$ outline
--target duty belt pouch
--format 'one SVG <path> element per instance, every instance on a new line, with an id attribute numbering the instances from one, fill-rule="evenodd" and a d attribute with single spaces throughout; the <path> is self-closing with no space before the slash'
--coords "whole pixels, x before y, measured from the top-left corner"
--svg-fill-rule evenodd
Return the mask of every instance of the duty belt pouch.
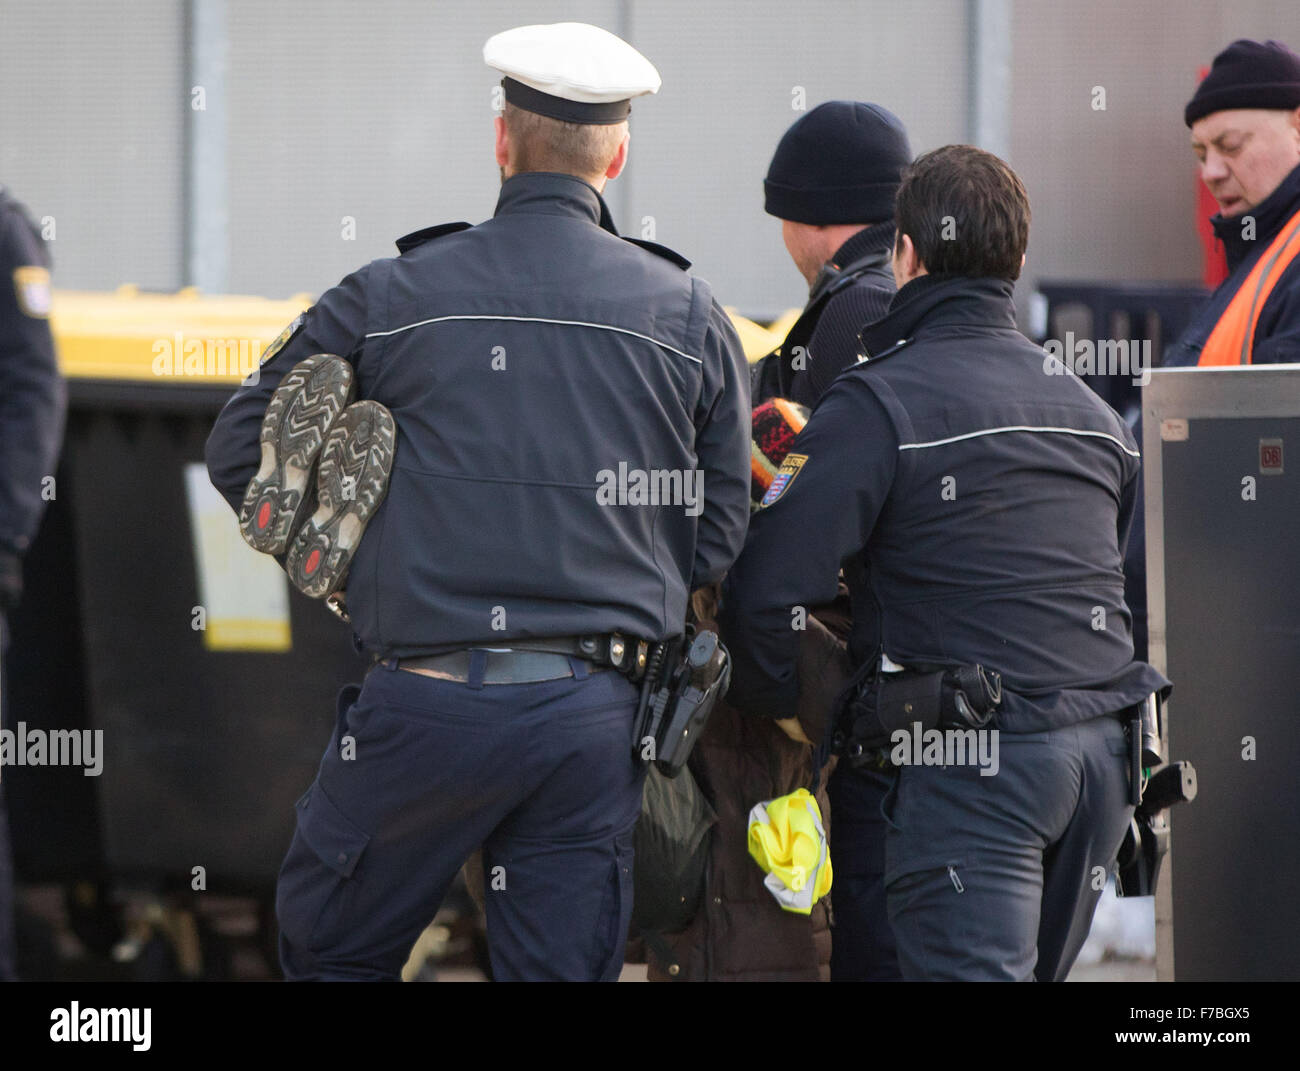
<path id="1" fill-rule="evenodd" d="M 997 672 L 973 664 L 956 667 L 919 667 L 891 673 L 865 674 L 848 697 L 839 735 L 840 750 L 855 762 L 868 752 L 887 746 L 893 733 L 901 729 L 910 733 L 917 724 L 922 732 L 937 728 L 980 729 L 988 724 L 1001 703 L 1001 678 Z"/>
<path id="2" fill-rule="evenodd" d="M 899 673 L 880 674 L 876 710 L 879 726 L 887 740 L 896 729 L 910 730 L 914 724 L 920 723 L 922 731 L 938 727 L 943 711 L 943 695 L 945 672 L 923 674 Z"/>

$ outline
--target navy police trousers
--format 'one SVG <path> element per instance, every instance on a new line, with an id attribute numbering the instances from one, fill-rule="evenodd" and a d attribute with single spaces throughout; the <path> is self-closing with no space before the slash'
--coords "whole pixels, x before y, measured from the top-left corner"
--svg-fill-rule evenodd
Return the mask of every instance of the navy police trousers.
<path id="1" fill-rule="evenodd" d="M 3 788 L 0 784 L 0 982 L 17 981 L 17 956 L 14 923 L 15 897 L 14 871 L 11 852 L 8 819 Z M 8 650 L 8 625 L 4 614 L 0 612 L 0 726 L 12 727 L 13 722 L 8 709 L 8 696 L 5 664 Z"/>
<path id="2" fill-rule="evenodd" d="M 830 851 L 834 868 L 831 978 L 833 982 L 877 981 L 883 982 L 902 981 L 892 928 L 888 919 L 884 881 L 886 826 L 881 810 L 882 801 L 893 784 L 892 770 L 887 773 L 872 769 L 854 770 L 846 761 L 840 761 L 829 782 L 830 822 Z"/>
<path id="3" fill-rule="evenodd" d="M 978 765 L 903 766 L 881 809 L 887 825 L 885 888 L 902 973 L 907 980 L 1064 980 L 1087 936 L 1096 905 L 1134 809 L 1129 805 L 1125 731 L 1118 718 L 1104 717 L 1055 730 L 1030 734 L 1000 733 L 997 773 L 983 777 Z"/>
<path id="4" fill-rule="evenodd" d="M 640 812 L 644 765 L 633 758 L 631 740 L 639 689 L 614 671 L 589 673 L 586 664 L 572 659 L 575 677 L 529 684 L 473 686 L 378 665 L 360 688 L 345 689 L 339 700 L 338 723 L 314 783 L 297 803 L 297 828 L 279 876 L 277 899 L 282 967 L 289 980 L 397 980 L 417 936 L 431 921 L 457 873 L 472 852 L 483 846 L 487 928 L 493 971 L 498 980 L 615 980 L 620 974 L 632 903 L 633 832 Z"/>

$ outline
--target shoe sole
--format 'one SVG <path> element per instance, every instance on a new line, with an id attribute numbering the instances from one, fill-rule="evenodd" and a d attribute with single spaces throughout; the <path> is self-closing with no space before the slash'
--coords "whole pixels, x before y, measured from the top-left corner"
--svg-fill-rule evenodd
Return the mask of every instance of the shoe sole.
<path id="1" fill-rule="evenodd" d="M 287 373 L 274 393 L 263 420 L 260 436 L 261 454 L 260 469 L 250 482 L 240 512 L 240 529 L 246 541 L 257 550 L 274 556 L 284 552 L 308 508 L 315 467 L 330 427 L 353 398 L 356 386 L 351 366 L 342 358 L 325 353 L 306 358 Z"/>
<path id="2" fill-rule="evenodd" d="M 320 456 L 316 482 L 317 510 L 307 519 L 289 547 L 285 568 L 292 582 L 309 597 L 324 599 L 344 587 L 350 563 L 367 525 L 387 493 L 395 446 L 395 422 L 385 407 L 373 401 L 361 401 L 347 407 L 332 426 Z"/>

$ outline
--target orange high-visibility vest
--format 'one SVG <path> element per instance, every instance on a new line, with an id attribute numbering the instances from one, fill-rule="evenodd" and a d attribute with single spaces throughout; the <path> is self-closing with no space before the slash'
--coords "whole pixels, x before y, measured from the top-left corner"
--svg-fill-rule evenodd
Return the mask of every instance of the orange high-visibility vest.
<path id="1" fill-rule="evenodd" d="M 1288 220 L 1239 288 L 1208 338 L 1198 361 L 1198 366 L 1242 365 L 1252 363 L 1253 339 L 1262 310 L 1278 280 L 1300 252 L 1300 211 Z"/>

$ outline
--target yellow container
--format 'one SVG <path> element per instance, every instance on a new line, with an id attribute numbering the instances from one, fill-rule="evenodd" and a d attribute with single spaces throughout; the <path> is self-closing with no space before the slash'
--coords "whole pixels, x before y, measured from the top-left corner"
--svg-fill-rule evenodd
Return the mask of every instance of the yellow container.
<path id="1" fill-rule="evenodd" d="M 298 315 L 312 304 L 312 295 L 298 294 L 284 301 L 252 296 L 206 296 L 189 287 L 173 294 L 142 292 L 133 285 L 120 286 L 114 293 L 55 290 L 50 320 L 65 377 L 158 383 L 237 383 L 258 366 L 260 355 Z M 777 347 L 800 312 L 791 309 L 768 329 L 729 308 L 728 312 L 739 335 L 747 361 L 754 362 Z"/>
<path id="2" fill-rule="evenodd" d="M 258 366 L 261 353 L 312 300 L 309 294 L 299 294 L 282 301 L 250 296 L 202 296 L 192 287 L 173 294 L 143 293 L 133 286 L 124 286 L 111 293 L 55 290 L 50 318 L 62 372 L 66 377 L 157 383 L 237 383 Z"/>

